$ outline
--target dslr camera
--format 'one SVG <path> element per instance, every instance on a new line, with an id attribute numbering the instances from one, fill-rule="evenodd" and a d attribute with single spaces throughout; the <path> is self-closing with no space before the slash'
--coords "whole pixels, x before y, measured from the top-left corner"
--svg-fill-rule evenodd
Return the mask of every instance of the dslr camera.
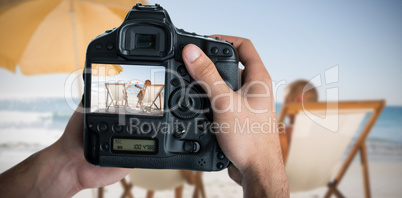
<path id="1" fill-rule="evenodd" d="M 230 162 L 224 155 L 219 146 L 211 123 L 213 122 L 210 102 L 201 86 L 188 74 L 182 59 L 182 49 L 188 44 L 194 44 L 201 48 L 215 64 L 218 71 L 228 86 L 233 90 L 237 90 L 240 86 L 238 63 L 238 57 L 232 43 L 219 39 L 188 32 L 177 28 L 173 25 L 167 12 L 159 5 L 147 5 L 137 4 L 129 12 L 121 25 L 98 36 L 88 46 L 86 56 L 86 65 L 84 71 L 84 147 L 86 159 L 93 165 L 111 167 L 166 169 L 180 169 L 204 171 L 217 171 L 226 168 Z"/>

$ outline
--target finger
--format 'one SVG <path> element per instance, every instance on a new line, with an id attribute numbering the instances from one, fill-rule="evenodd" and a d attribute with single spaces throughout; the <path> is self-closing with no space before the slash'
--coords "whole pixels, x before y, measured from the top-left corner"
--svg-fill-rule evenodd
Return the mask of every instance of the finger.
<path id="1" fill-rule="evenodd" d="M 237 167 L 236 167 L 231 163 L 228 167 L 228 173 L 230 178 L 238 184 L 241 185 L 242 177 L 242 175 Z"/>
<path id="2" fill-rule="evenodd" d="M 202 86 L 205 91 L 209 96 L 211 100 L 219 94 L 224 93 L 228 93 L 232 91 L 230 89 L 226 84 L 221 77 L 212 61 L 206 56 L 202 50 L 195 45 L 189 43 L 183 50 L 182 56 L 186 67 L 191 76 Z"/>
<path id="3" fill-rule="evenodd" d="M 252 42 L 248 39 L 238 37 L 222 35 L 211 35 L 211 37 L 218 37 L 227 41 L 232 42 L 238 53 L 240 61 L 245 67 L 243 76 L 244 84 L 257 80 L 264 81 L 269 81 L 271 80 L 269 75 L 261 59 Z"/>

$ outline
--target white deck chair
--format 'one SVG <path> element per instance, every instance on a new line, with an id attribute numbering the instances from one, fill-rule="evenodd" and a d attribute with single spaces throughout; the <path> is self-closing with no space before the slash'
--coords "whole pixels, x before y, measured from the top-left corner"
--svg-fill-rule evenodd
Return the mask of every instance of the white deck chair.
<path id="1" fill-rule="evenodd" d="M 286 115 L 295 115 L 295 121 L 293 129 L 289 152 L 286 160 L 286 170 L 291 192 L 306 191 L 325 186 L 329 187 L 325 197 L 330 197 L 333 193 L 338 197 L 344 197 L 337 187 L 344 174 L 358 151 L 360 150 L 363 172 L 363 179 L 365 190 L 365 197 L 371 197 L 369 181 L 367 156 L 365 142 L 367 136 L 382 110 L 385 105 L 384 101 L 363 101 L 361 102 L 348 102 L 330 103 L 312 103 L 305 104 L 304 107 L 307 111 L 315 115 L 322 115 L 326 114 L 324 119 L 312 116 L 304 111 L 302 104 L 290 104 L 283 107 L 280 114 L 279 122 L 283 122 Z M 359 127 L 367 114 L 368 113 L 372 114 L 359 134 L 357 134 Z M 342 159 L 348 147 L 356 135 L 358 135 L 350 150 L 345 160 Z"/>
<path id="2" fill-rule="evenodd" d="M 151 110 L 153 106 L 158 110 L 160 110 L 163 108 L 162 105 L 162 95 L 161 95 L 163 88 L 164 90 L 164 85 L 153 84 L 155 85 L 150 85 L 146 87 L 144 98 L 142 100 L 142 104 L 143 102 L 141 109 L 149 111 Z M 139 100 L 138 103 L 140 102 Z"/>
<path id="3" fill-rule="evenodd" d="M 126 89 L 125 83 L 121 82 L 106 82 L 105 85 L 107 93 L 106 98 L 106 108 L 108 111 L 111 106 L 112 106 L 116 107 L 126 105 L 127 107 L 128 103 L 128 100 L 127 102 L 125 87 Z"/>
<path id="4" fill-rule="evenodd" d="M 158 169 L 134 169 L 129 175 L 130 180 L 133 185 L 139 187 L 149 190 L 155 191 L 173 189 L 180 186 L 185 184 L 185 178 L 181 175 L 180 170 Z"/>

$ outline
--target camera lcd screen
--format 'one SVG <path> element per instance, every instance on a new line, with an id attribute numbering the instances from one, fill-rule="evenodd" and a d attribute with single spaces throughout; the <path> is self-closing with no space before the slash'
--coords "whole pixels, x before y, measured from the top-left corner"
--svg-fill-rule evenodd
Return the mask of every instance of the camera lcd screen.
<path id="1" fill-rule="evenodd" d="M 107 64 L 92 64 L 91 95 L 91 112 L 96 113 L 126 114 L 133 115 L 159 116 L 163 116 L 164 105 L 165 67 L 161 66 L 127 65 Z"/>
<path id="2" fill-rule="evenodd" d="M 156 150 L 155 144 L 155 140 L 134 139 L 128 139 L 114 138 L 113 141 L 113 151 L 123 151 L 142 152 L 155 152 Z"/>

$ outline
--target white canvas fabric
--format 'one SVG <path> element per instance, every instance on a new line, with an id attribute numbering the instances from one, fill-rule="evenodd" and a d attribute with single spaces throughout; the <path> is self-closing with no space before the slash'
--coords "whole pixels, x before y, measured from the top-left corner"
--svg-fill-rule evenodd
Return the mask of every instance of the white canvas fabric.
<path id="1" fill-rule="evenodd" d="M 185 179 L 181 174 L 180 170 L 158 169 L 134 169 L 129 175 L 130 180 L 134 187 L 140 187 L 149 190 L 155 190 L 153 191 L 164 190 L 173 189 L 179 186 L 184 185 Z"/>
<path id="2" fill-rule="evenodd" d="M 124 95 L 123 91 L 125 87 L 125 84 L 123 83 L 108 83 L 110 84 L 106 84 L 106 86 L 109 91 L 113 101 L 124 101 Z"/>
<path id="3" fill-rule="evenodd" d="M 348 146 L 355 135 L 366 114 L 372 110 L 354 110 L 326 111 L 315 111 L 309 112 L 318 115 L 325 115 L 325 117 L 320 119 L 312 119 L 301 111 L 297 113 L 293 130 L 286 166 L 286 170 L 288 177 L 291 192 L 304 191 L 310 190 L 319 187 L 326 186 L 334 176 L 342 161 L 342 158 Z M 337 124 L 337 131 L 334 132 L 324 126 L 333 126 Z"/>
<path id="4" fill-rule="evenodd" d="M 147 86 L 145 92 L 145 94 L 143 100 L 142 99 L 143 104 L 151 105 L 151 104 L 155 99 L 157 96 L 157 95 L 162 88 L 163 90 L 163 87 L 158 85 L 159 86 L 152 85 L 151 86 Z M 158 105 L 160 104 L 158 103 L 157 103 Z"/>

